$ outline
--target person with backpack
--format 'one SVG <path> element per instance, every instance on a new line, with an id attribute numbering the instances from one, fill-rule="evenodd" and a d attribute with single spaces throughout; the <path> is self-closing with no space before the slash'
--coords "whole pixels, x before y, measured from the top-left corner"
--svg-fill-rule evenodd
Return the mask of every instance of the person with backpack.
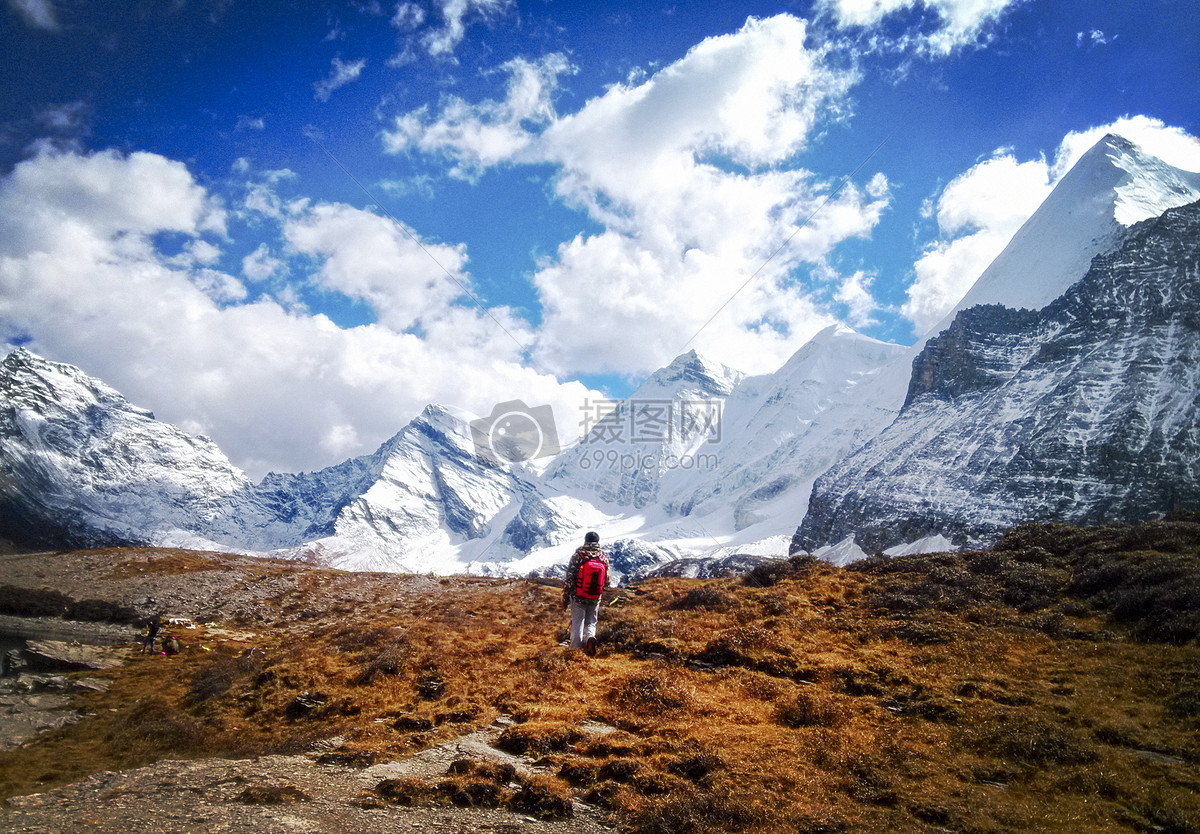
<path id="1" fill-rule="evenodd" d="M 156 614 L 147 622 L 147 632 L 143 639 L 143 653 L 149 653 L 153 654 L 155 650 L 155 645 L 161 626 L 161 619 L 160 615 Z"/>
<path id="2" fill-rule="evenodd" d="M 588 532 L 581 547 L 576 550 L 568 564 L 563 595 L 563 610 L 570 609 L 571 617 L 570 648 L 584 648 L 589 655 L 594 654 L 596 647 L 595 635 L 600 601 L 606 586 L 609 566 L 608 559 L 599 547 L 599 535 L 594 532 Z"/>

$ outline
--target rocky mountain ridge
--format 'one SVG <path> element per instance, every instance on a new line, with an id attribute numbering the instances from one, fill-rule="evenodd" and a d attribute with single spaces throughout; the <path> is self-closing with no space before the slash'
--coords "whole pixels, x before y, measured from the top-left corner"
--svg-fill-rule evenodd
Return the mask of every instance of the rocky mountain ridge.
<path id="1" fill-rule="evenodd" d="M 945 332 L 931 340 L 915 361 L 906 403 L 893 424 L 818 479 L 808 513 L 794 538 L 793 549 L 807 549 L 851 535 L 868 552 L 943 533 L 959 546 L 986 545 L 1003 529 L 1027 521 L 1091 522 L 1144 520 L 1200 504 L 1200 202 L 1196 202 L 1135 226 L 1117 251 L 1096 258 L 1086 276 L 1041 312 L 986 305 L 963 310 Z"/>

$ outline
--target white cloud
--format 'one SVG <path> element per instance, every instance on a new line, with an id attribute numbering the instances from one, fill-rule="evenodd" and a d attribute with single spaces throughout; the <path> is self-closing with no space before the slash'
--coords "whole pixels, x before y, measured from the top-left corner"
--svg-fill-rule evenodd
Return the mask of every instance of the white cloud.
<path id="1" fill-rule="evenodd" d="M 282 260 L 273 256 L 267 244 L 263 243 L 252 253 L 243 258 L 242 265 L 242 272 L 250 280 L 260 282 L 279 274 L 283 271 L 285 266 Z"/>
<path id="2" fill-rule="evenodd" d="M 84 156 L 47 150 L 28 162 L 18 165 L 0 187 L 0 200 L 7 200 L 6 222 L 0 228 L 0 245 L 7 251 L 54 251 L 62 242 L 82 233 L 106 238 L 120 232 L 143 236 L 157 230 L 197 235 L 206 231 L 224 233 L 225 211 L 192 178 L 185 165 L 154 154 L 138 152 L 125 157 L 111 151 Z"/>
<path id="3" fill-rule="evenodd" d="M 608 229 L 604 234 L 570 241 L 535 277 L 545 307 L 541 347 L 558 367 L 587 370 L 649 370 L 671 360 L 701 328 L 694 346 L 746 371 L 773 369 L 830 319 L 789 275 L 801 263 L 819 264 L 840 241 L 869 233 L 887 202 L 886 179 L 873 180 L 873 194 L 850 186 L 822 207 L 832 187 L 795 165 L 794 158 L 806 146 L 821 113 L 835 112 L 856 76 L 827 67 L 822 53 L 806 48 L 806 23 L 788 15 L 750 21 L 737 33 L 705 40 L 680 60 L 636 85 L 617 85 L 573 114 L 556 120 L 541 137 L 540 153 L 562 167 L 556 189 L 565 200 L 584 208 Z M 621 338 L 588 340 L 579 333 L 621 333 Z M 798 224 L 815 211 L 813 219 L 801 229 Z M 705 322 L 725 304 L 710 325 Z"/>
<path id="4" fill-rule="evenodd" d="M 1095 29 L 1078 32 L 1076 36 L 1076 45 L 1081 47 L 1086 45 L 1092 47 L 1106 45 L 1111 41 L 1101 30 Z"/>
<path id="5" fill-rule="evenodd" d="M 403 331 L 422 323 L 443 310 L 462 293 L 462 286 L 469 280 L 463 271 L 466 260 L 465 247 L 419 243 L 411 232 L 407 234 L 389 219 L 343 204 L 321 204 L 306 210 L 285 222 L 284 233 L 290 245 L 298 252 L 319 258 L 322 262 L 316 276 L 322 287 L 365 302 L 376 312 L 380 323 L 397 331 Z"/>
<path id="6" fill-rule="evenodd" d="M 1019 228 L 1045 198 L 1053 186 L 1046 162 L 1041 159 L 1020 163 L 1009 153 L 1001 153 L 976 165 L 951 181 L 936 200 L 936 216 L 940 238 L 929 245 L 914 266 L 916 279 L 900 312 L 915 325 L 918 332 L 924 332 L 954 307 L 986 267 L 1000 252 Z"/>
<path id="7" fill-rule="evenodd" d="M 344 330 L 323 316 L 293 312 L 268 299 L 245 304 L 245 289 L 237 279 L 206 266 L 175 262 L 158 251 L 154 242 L 163 232 L 185 236 L 200 260 L 212 253 L 196 242 L 222 229 L 223 214 L 183 165 L 152 154 L 44 154 L 21 163 L 0 182 L 0 215 L 29 219 L 21 224 L 6 223 L 0 237 L 0 340 L 28 339 L 31 350 L 81 366 L 172 423 L 213 437 L 239 464 L 258 476 L 269 469 L 312 469 L 372 450 L 430 402 L 443 402 L 486 415 L 494 404 L 516 397 L 555 408 L 562 436 L 571 437 L 577 405 L 591 393 L 578 383 L 561 385 L 552 377 L 521 366 L 518 348 L 491 319 L 444 292 L 440 309 L 426 299 L 419 302 L 422 334 L 402 333 L 382 322 Z M 380 302 L 382 318 L 406 318 L 392 306 L 403 293 L 387 282 L 408 277 L 363 260 L 367 278 L 353 279 L 340 271 L 354 267 L 352 244 L 381 245 L 408 262 L 411 252 L 377 224 L 378 217 L 343 206 L 292 204 L 287 215 L 297 238 L 319 259 L 318 280 Z M 521 341 L 532 337 L 507 310 L 490 311 Z M 457 267 L 461 260 L 459 247 L 431 247 Z M 329 236 L 337 231 L 349 237 L 340 247 Z M 272 257 L 265 249 L 253 263 L 267 264 Z"/>
<path id="8" fill-rule="evenodd" d="M 332 61 L 331 71 L 328 77 L 314 84 L 314 97 L 321 102 L 328 101 L 332 92 L 357 80 L 368 62 L 365 58 L 350 62 L 343 62 L 339 57 L 335 56 Z"/>
<path id="9" fill-rule="evenodd" d="M 38 121 L 46 128 L 61 133 L 81 133 L 85 131 L 87 122 L 91 115 L 91 108 L 85 101 L 80 100 L 57 105 L 49 105 L 38 114 Z"/>
<path id="10" fill-rule="evenodd" d="M 438 0 L 437 4 L 443 21 L 443 27 L 427 32 L 422 39 L 422 44 L 431 56 L 446 56 L 452 54 L 457 45 L 463 40 L 468 22 L 476 20 L 485 22 L 508 12 L 513 6 L 512 0 Z"/>
<path id="11" fill-rule="evenodd" d="M 1136 116 L 1066 135 L 1049 161 L 1044 156 L 1020 163 L 1010 152 L 1000 152 L 953 179 L 936 199 L 936 216 L 940 238 L 929 244 L 914 266 L 916 278 L 900 311 L 913 322 L 918 332 L 925 332 L 954 307 L 1054 187 L 1084 153 L 1110 132 L 1124 136 L 1174 167 L 1200 172 L 1200 143 L 1184 131 L 1144 116 Z"/>
<path id="12" fill-rule="evenodd" d="M 808 49 L 806 22 L 784 14 L 767 20 L 750 19 L 739 32 L 704 40 L 678 61 L 647 77 L 614 86 L 572 114 L 558 117 L 550 104 L 558 75 L 569 70 L 561 55 L 536 63 L 512 62 L 506 100 L 472 105 L 450 98 L 436 115 L 424 110 L 403 114 L 385 139 L 387 150 L 443 155 L 454 161 L 454 174 L 473 177 L 490 165 L 525 162 L 556 165 L 558 197 L 588 212 L 606 231 L 563 243 L 533 277 L 544 309 L 538 356 L 563 373 L 602 371 L 634 373 L 659 367 L 689 346 L 689 339 L 703 328 L 696 347 L 751 372 L 774 367 L 831 319 L 790 275 L 803 262 L 819 264 L 842 239 L 868 234 L 888 201 L 887 178 L 876 176 L 865 190 L 850 186 L 830 200 L 832 185 L 797 167 L 795 159 L 823 119 L 836 118 L 856 75 L 828 67 L 823 51 Z M 737 288 L 754 274 L 745 291 Z"/>
<path id="13" fill-rule="evenodd" d="M 208 241 L 200 239 L 190 241 L 185 248 L 187 255 L 194 263 L 210 265 L 216 262 L 220 257 L 222 253 L 221 249 L 217 246 Z"/>
<path id="14" fill-rule="evenodd" d="M 453 95 L 445 100 L 436 118 L 430 119 L 427 107 L 396 117 L 393 130 L 383 133 L 384 149 L 390 153 L 417 151 L 428 154 L 440 154 L 454 161 L 452 176 L 471 178 L 483 169 L 518 157 L 537 138 L 531 129 L 549 123 L 555 116 L 551 99 L 558 86 L 558 76 L 575 71 L 564 56 L 556 53 L 533 62 L 518 57 L 500 67 L 509 75 L 505 101 L 486 101 L 474 106 Z"/>
<path id="15" fill-rule="evenodd" d="M 1008 10 L 1020 4 L 1021 0 L 824 0 L 823 5 L 832 13 L 840 27 L 876 27 L 887 18 L 906 13 L 932 12 L 936 16 L 938 25 L 933 31 L 916 34 L 903 39 L 902 43 L 914 43 L 922 50 L 937 54 L 948 54 L 956 49 L 976 43 L 987 26 L 996 21 Z"/>
<path id="16" fill-rule="evenodd" d="M 251 117 L 243 115 L 238 117 L 235 129 L 239 131 L 248 130 L 252 130 L 261 131 L 265 129 L 265 120 L 261 117 Z"/>
<path id="17" fill-rule="evenodd" d="M 50 0 L 7 0 L 8 6 L 16 13 L 20 15 L 27 25 L 38 28 L 54 31 L 60 29 L 54 5 Z"/>
<path id="18" fill-rule="evenodd" d="M 420 5 L 410 2 L 399 2 L 391 19 L 392 26 L 403 31 L 409 31 L 417 29 L 424 23 L 426 15 L 425 11 Z"/>
<path id="19" fill-rule="evenodd" d="M 847 306 L 849 312 L 847 319 L 851 326 L 862 329 L 875 323 L 874 314 L 880 308 L 870 291 L 874 279 L 873 275 L 858 271 L 844 279 L 839 286 L 834 299 Z"/>

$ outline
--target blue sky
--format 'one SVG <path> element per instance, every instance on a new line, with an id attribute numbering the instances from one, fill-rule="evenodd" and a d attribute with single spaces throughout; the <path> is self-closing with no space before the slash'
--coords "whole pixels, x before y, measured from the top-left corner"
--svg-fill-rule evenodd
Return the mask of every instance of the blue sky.
<path id="1" fill-rule="evenodd" d="M 956 301 L 1079 154 L 1108 130 L 1117 130 L 1178 166 L 1196 168 L 1200 3 L 1015 0 L 821 0 L 815 3 L 588 3 L 455 0 L 323 3 L 8 1 L 0 13 L 0 210 L 0 336 L 98 375 L 162 418 L 211 437 L 250 473 L 316 468 L 371 450 L 435 400 L 482 415 L 509 398 L 553 405 L 564 437 L 588 398 L 626 395 L 645 375 L 690 347 L 749 373 L 770 372 L 820 329 L 837 320 L 882 340 L 911 344 Z"/>

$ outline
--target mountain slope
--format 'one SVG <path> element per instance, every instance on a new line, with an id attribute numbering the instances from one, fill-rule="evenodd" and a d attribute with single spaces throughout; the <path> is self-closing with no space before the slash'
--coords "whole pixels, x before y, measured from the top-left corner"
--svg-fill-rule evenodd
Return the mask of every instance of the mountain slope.
<path id="1" fill-rule="evenodd" d="M 226 499 L 251 484 L 208 438 L 190 436 L 129 403 L 118 392 L 69 365 L 49 362 L 19 347 L 0 363 L 0 536 L 44 546 L 93 546 L 104 543 L 150 543 L 174 532 L 199 530 L 219 515 Z"/>
<path id="2" fill-rule="evenodd" d="M 871 552 L 934 534 L 946 534 L 958 545 L 987 543 L 1005 528 L 1031 519 L 1074 522 L 1133 521 L 1151 518 L 1180 506 L 1200 506 L 1200 202 L 1135 226 L 1117 252 L 1097 258 L 1084 278 L 1043 311 L 1013 310 L 993 304 L 961 311 L 947 331 L 930 341 L 915 362 L 907 401 L 896 421 L 862 449 L 840 462 L 819 480 L 793 547 L 811 548 L 855 534 L 861 547 Z"/>

